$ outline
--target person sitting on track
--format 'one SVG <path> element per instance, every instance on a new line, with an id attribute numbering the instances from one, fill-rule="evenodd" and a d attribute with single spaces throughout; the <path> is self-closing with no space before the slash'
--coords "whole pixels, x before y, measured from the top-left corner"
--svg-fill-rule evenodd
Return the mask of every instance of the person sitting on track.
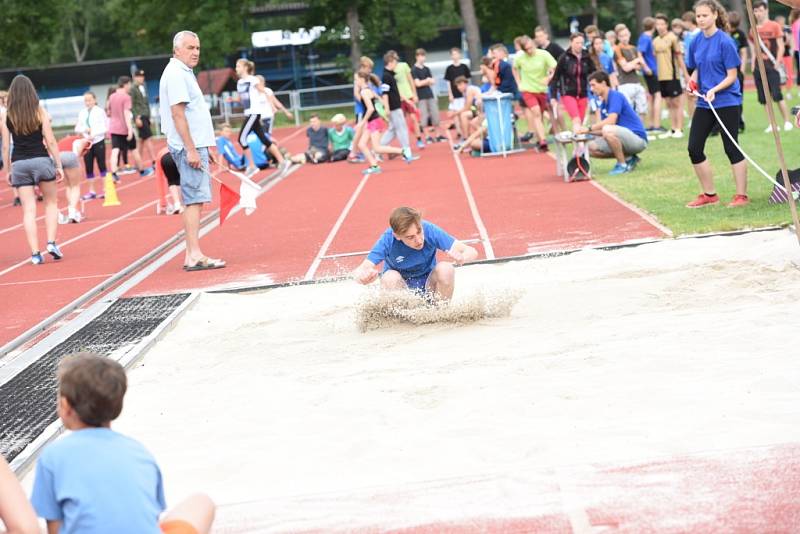
<path id="1" fill-rule="evenodd" d="M 600 121 L 593 124 L 590 128 L 580 127 L 577 133 L 593 133 L 602 137 L 587 144 L 591 155 L 598 158 L 617 158 L 617 163 L 609 174 L 613 175 L 620 174 L 633 170 L 640 159 L 637 155 L 647 148 L 647 135 L 644 125 L 639 117 L 632 108 L 623 94 L 615 90 L 610 89 L 610 79 L 608 73 L 601 71 L 596 71 L 589 76 L 589 88 L 600 100 Z"/>
<path id="2" fill-rule="evenodd" d="M 234 143 L 230 139 L 233 133 L 231 126 L 227 123 L 223 123 L 220 128 L 215 139 L 217 150 L 223 157 L 227 165 L 237 171 L 244 171 L 249 167 L 248 163 L 249 161 L 246 154 L 239 154 L 235 147 Z"/>
<path id="3" fill-rule="evenodd" d="M 180 186 L 180 174 L 173 158 L 169 151 L 168 147 L 164 147 L 156 156 L 156 180 L 166 180 L 169 195 L 172 201 L 167 203 L 165 210 L 166 215 L 178 214 L 182 214 L 184 210 L 182 204 Z"/>
<path id="4" fill-rule="evenodd" d="M 454 238 L 433 223 L 423 220 L 421 212 L 411 207 L 397 207 L 391 214 L 389 220 L 390 227 L 384 232 L 373 247 L 367 258 L 353 273 L 354 280 L 366 286 L 380 277 L 381 288 L 387 290 L 411 290 L 446 302 L 451 298 L 454 290 L 455 276 L 454 264 L 458 265 L 477 259 L 478 253 L 474 248 Z M 445 252 L 453 262 L 437 262 L 436 257 L 437 249 Z M 375 269 L 382 261 L 384 265 L 382 271 Z"/>
<path id="5" fill-rule="evenodd" d="M 0 454 L 0 521 L 9 534 L 40 534 L 40 530 L 35 512 L 31 506 L 20 483 L 4 458 Z"/>
<path id="6" fill-rule="evenodd" d="M 31 500 L 36 513 L 47 521 L 48 532 L 63 532 L 135 534 L 161 532 L 172 534 L 200 534 L 209 532 L 214 518 L 215 505 L 206 495 L 194 494 L 158 519 L 166 507 L 161 472 L 154 458 L 140 443 L 111 429 L 111 422 L 120 415 L 127 386 L 125 369 L 113 359 L 89 353 L 78 353 L 66 357 L 58 364 L 57 377 L 58 384 L 57 411 L 63 425 L 72 433 L 45 447 L 37 462 Z"/>
<path id="7" fill-rule="evenodd" d="M 331 118 L 332 127 L 328 129 L 328 135 L 331 146 L 331 162 L 343 161 L 347 158 L 353 144 L 355 135 L 354 129 L 346 124 L 347 120 L 343 114 L 339 113 Z"/>
<path id="8" fill-rule="evenodd" d="M 309 142 L 308 150 L 304 153 L 292 157 L 292 162 L 301 164 L 308 162 L 316 164 L 328 161 L 330 157 L 328 129 L 322 125 L 318 114 L 315 113 L 310 116 L 309 125 L 306 132 Z"/>

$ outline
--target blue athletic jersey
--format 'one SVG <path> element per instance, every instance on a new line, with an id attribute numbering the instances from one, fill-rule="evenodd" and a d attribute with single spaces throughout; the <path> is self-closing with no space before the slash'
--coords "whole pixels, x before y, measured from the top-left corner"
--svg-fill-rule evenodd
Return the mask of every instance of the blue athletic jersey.
<path id="1" fill-rule="evenodd" d="M 699 90 L 702 95 L 720 83 L 727 75 L 727 69 L 739 68 L 741 62 L 737 46 L 733 39 L 725 32 L 718 30 L 711 36 L 707 38 L 702 32 L 694 38 L 686 54 L 686 66 L 697 70 L 697 75 Z M 729 87 L 717 93 L 713 104 L 715 108 L 738 106 L 742 104 L 742 91 L 737 77 Z M 700 97 L 697 101 L 697 107 L 709 109 L 709 104 Z"/>
<path id="2" fill-rule="evenodd" d="M 407 246 L 400 240 L 394 237 L 392 229 L 388 228 L 381 236 L 373 247 L 367 258 L 371 262 L 376 265 L 384 262 L 383 272 L 390 270 L 396 270 L 405 278 L 414 278 L 426 276 L 432 271 L 436 264 L 436 250 L 449 251 L 456 239 L 436 225 L 427 221 L 422 221 L 424 244 L 420 251 Z"/>
<path id="3" fill-rule="evenodd" d="M 617 119 L 616 124 L 630 130 L 647 142 L 647 134 L 644 125 L 639 117 L 632 108 L 623 94 L 615 90 L 609 90 L 607 98 L 605 102 L 601 101 L 600 106 L 600 111 L 602 119 L 606 119 L 611 113 L 617 113 Z"/>
<path id="4" fill-rule="evenodd" d="M 643 33 L 639 37 L 637 43 L 637 49 L 641 52 L 645 62 L 655 76 L 657 73 L 657 62 L 656 60 L 651 36 Z"/>
<path id="5" fill-rule="evenodd" d="M 223 136 L 216 137 L 216 144 L 218 152 L 232 165 L 241 171 L 241 168 L 246 167 L 247 158 L 237 152 L 234 145 L 230 140 Z"/>

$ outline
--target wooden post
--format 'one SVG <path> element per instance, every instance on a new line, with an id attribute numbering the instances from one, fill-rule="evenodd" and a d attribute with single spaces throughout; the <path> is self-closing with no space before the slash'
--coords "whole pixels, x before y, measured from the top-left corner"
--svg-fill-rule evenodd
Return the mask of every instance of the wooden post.
<path id="1" fill-rule="evenodd" d="M 780 135 L 780 130 L 777 124 L 773 107 L 773 101 L 769 87 L 762 50 L 762 42 L 757 30 L 757 25 L 753 11 L 752 0 L 746 0 L 746 5 L 751 31 L 753 32 L 754 48 L 758 64 L 758 69 L 766 99 L 766 104 L 767 112 L 775 141 L 777 153 L 782 175 L 784 187 L 785 187 L 789 198 L 788 202 L 790 209 L 798 244 L 800 244 L 800 222 L 798 218 L 797 206 L 792 194 L 793 190 L 789 178 Z"/>

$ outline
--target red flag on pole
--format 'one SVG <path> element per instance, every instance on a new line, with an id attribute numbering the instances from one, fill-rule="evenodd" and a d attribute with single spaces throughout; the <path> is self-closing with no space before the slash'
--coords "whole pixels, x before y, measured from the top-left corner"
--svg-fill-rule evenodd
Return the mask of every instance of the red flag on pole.
<path id="1" fill-rule="evenodd" d="M 228 216 L 231 210 L 239 203 L 240 195 L 235 191 L 223 183 L 220 183 L 220 224 L 221 226 Z"/>

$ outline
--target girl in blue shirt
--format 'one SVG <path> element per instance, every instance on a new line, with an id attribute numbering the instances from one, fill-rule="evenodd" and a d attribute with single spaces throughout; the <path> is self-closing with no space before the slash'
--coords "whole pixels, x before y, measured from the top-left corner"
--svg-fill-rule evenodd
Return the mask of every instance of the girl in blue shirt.
<path id="1" fill-rule="evenodd" d="M 695 5 L 695 17 L 702 32 L 695 37 L 686 53 L 686 67 L 695 69 L 686 90 L 698 92 L 706 98 L 698 98 L 696 110 L 692 120 L 688 146 L 689 155 L 703 192 L 686 207 L 697 208 L 719 203 L 719 199 L 714 186 L 712 169 L 704 153 L 705 144 L 716 123 L 716 119 L 709 106 L 713 105 L 722 123 L 734 139 L 737 139 L 741 108 L 742 92 L 737 75 L 741 62 L 736 44 L 726 31 L 728 23 L 726 11 L 717 0 L 699 0 Z M 746 191 L 747 179 L 747 164 L 742 154 L 724 132 L 722 138 L 725 152 L 731 164 L 737 191 L 728 207 L 744 206 L 749 202 Z"/>

